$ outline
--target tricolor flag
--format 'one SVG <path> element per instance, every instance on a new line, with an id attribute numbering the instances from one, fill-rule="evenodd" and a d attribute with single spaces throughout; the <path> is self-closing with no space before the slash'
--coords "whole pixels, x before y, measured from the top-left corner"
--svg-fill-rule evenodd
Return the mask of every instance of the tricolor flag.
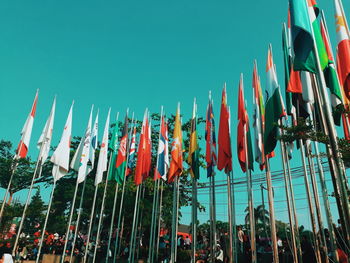
<path id="1" fill-rule="evenodd" d="M 127 176 L 130 175 L 133 169 L 136 151 L 136 127 L 134 123 L 134 125 L 131 140 L 130 144 L 128 160 L 127 169 Z"/>
<path id="2" fill-rule="evenodd" d="M 122 133 L 122 137 L 120 141 L 119 146 L 117 158 L 115 166 L 115 172 L 114 176 L 117 183 L 122 184 L 124 180 L 125 175 L 125 171 L 127 164 L 127 160 L 128 132 L 128 112 L 125 117 L 124 127 Z"/>
<path id="3" fill-rule="evenodd" d="M 341 113 L 343 110 L 343 102 L 340 84 L 337 72 L 335 65 L 335 61 L 333 55 L 333 54 L 328 36 L 328 33 L 326 29 L 325 21 L 321 21 L 321 32 L 324 43 L 327 51 L 328 59 L 328 65 L 324 71 L 325 80 L 328 88 L 330 89 L 331 95 L 330 97 L 331 101 L 333 117 L 335 125 L 340 126 L 341 120 Z"/>
<path id="4" fill-rule="evenodd" d="M 255 133 L 255 161 L 260 165 L 260 170 L 264 170 L 265 166 L 265 159 L 263 141 L 263 126 L 264 108 L 264 104 L 259 77 L 258 74 L 256 60 L 254 64 L 253 77 L 253 91 L 254 95 L 253 102 L 254 107 L 253 110 L 253 116 L 254 120 L 253 125 Z"/>
<path id="5" fill-rule="evenodd" d="M 146 177 L 148 177 L 150 170 L 150 166 L 151 162 L 149 154 L 150 152 L 150 141 L 149 143 L 150 136 L 149 134 L 150 132 L 148 116 L 148 111 L 146 108 L 144 115 L 140 137 L 137 154 L 137 158 L 134 182 L 135 180 L 135 185 L 140 185 Z"/>
<path id="6" fill-rule="evenodd" d="M 53 168 L 52 173 L 55 181 L 57 181 L 68 173 L 69 169 L 70 146 L 71 141 L 72 121 L 72 113 L 74 102 L 73 102 L 70 108 L 70 109 L 64 128 L 60 141 L 50 160 L 53 164 Z"/>
<path id="7" fill-rule="evenodd" d="M 207 177 L 213 176 L 215 175 L 214 168 L 216 166 L 217 162 L 216 140 L 215 129 L 215 125 L 213 109 L 213 104 L 211 96 L 211 94 L 209 91 L 209 100 L 206 115 L 206 127 L 205 131 L 206 147 L 206 153 L 207 173 Z"/>
<path id="8" fill-rule="evenodd" d="M 77 180 L 79 184 L 80 183 L 84 181 L 86 177 L 88 170 L 87 171 L 87 166 L 89 158 L 89 154 L 91 141 L 91 137 L 92 119 L 93 106 L 92 106 L 87 126 L 85 132 L 84 136 L 81 139 L 78 147 L 72 159 L 70 167 L 79 173 L 78 174 Z"/>
<path id="9" fill-rule="evenodd" d="M 193 106 L 193 111 L 191 123 L 190 141 L 189 148 L 188 158 L 188 162 L 190 166 L 190 173 L 192 177 L 192 178 L 199 179 L 199 148 L 197 140 L 197 132 L 196 128 L 197 122 L 197 105 L 195 100 Z"/>
<path id="10" fill-rule="evenodd" d="M 342 5 L 341 0 L 334 0 L 335 10 L 336 25 L 337 41 L 337 66 L 340 83 L 343 87 L 344 93 L 346 97 L 350 100 L 350 40 L 349 31 L 347 23 Z"/>
<path id="11" fill-rule="evenodd" d="M 56 102 L 56 98 L 55 96 L 52 106 L 51 111 L 49 117 L 46 122 L 43 130 L 37 144 L 38 149 L 40 149 L 39 157 L 38 158 L 41 162 L 42 165 L 46 160 L 49 154 L 52 137 L 54 121 Z"/>
<path id="12" fill-rule="evenodd" d="M 277 79 L 277 75 L 275 70 L 275 66 L 273 62 L 272 51 L 271 44 L 269 47 L 268 54 L 266 70 L 267 76 L 267 83 L 265 91 L 266 95 L 265 121 L 264 140 L 264 150 L 265 156 L 271 154 L 274 150 L 276 146 L 277 142 L 278 130 L 278 121 L 285 113 L 282 108 L 280 96 L 279 85 Z"/>
<path id="13" fill-rule="evenodd" d="M 94 168 L 95 154 L 96 150 L 98 146 L 98 123 L 99 111 L 98 109 L 94 124 L 92 128 L 91 137 L 91 141 L 89 154 L 88 169 L 87 173 L 88 175 L 93 168 Z"/>
<path id="14" fill-rule="evenodd" d="M 167 179 L 167 174 L 169 167 L 169 163 L 168 142 L 168 137 L 167 124 L 164 116 L 162 116 L 161 121 L 159 139 L 157 155 L 157 164 L 155 170 L 155 174 L 154 179 L 156 180 L 160 178 L 162 178 L 165 182 Z"/>
<path id="15" fill-rule="evenodd" d="M 253 170 L 253 156 L 252 152 L 249 125 L 249 120 L 245 105 L 243 86 L 243 75 L 241 74 L 239 85 L 238 104 L 238 115 L 237 138 L 237 152 L 238 158 L 242 171 L 246 173 L 246 166 L 248 166 L 248 169 Z M 248 161 L 247 159 L 248 156 Z"/>
<path id="16" fill-rule="evenodd" d="M 104 172 L 107 171 L 108 155 L 108 141 L 109 131 L 110 113 L 111 109 L 109 109 L 107 117 L 105 126 L 102 140 L 100 148 L 99 158 L 96 173 L 95 182 L 95 186 L 102 182 Z"/>
<path id="17" fill-rule="evenodd" d="M 118 150 L 118 129 L 119 131 L 118 122 L 119 114 L 118 112 L 116 119 L 116 120 L 109 145 L 109 150 L 110 148 L 112 156 L 111 158 L 108 176 L 108 180 L 113 180 L 114 178 L 115 170 L 115 166 Z"/>
<path id="18" fill-rule="evenodd" d="M 230 128 L 230 114 L 229 109 L 227 103 L 226 84 L 225 82 L 222 94 L 221 108 L 220 115 L 219 131 L 218 140 L 218 162 L 217 166 L 219 170 L 225 169 L 225 173 L 229 173 L 232 169 L 232 153 L 231 149 Z"/>
<path id="19" fill-rule="evenodd" d="M 38 90 L 37 90 L 32 107 L 21 132 L 21 139 L 17 148 L 16 153 L 16 158 L 25 158 L 27 154 L 31 137 L 32 130 L 35 116 L 37 103 L 38 97 Z"/>
<path id="20" fill-rule="evenodd" d="M 182 131 L 180 113 L 180 103 L 178 103 L 177 109 L 173 134 L 173 139 L 171 153 L 172 158 L 168 175 L 168 182 L 171 183 L 175 180 L 176 177 L 181 175 L 183 171 L 183 157 L 182 152 L 183 154 L 182 143 Z"/>

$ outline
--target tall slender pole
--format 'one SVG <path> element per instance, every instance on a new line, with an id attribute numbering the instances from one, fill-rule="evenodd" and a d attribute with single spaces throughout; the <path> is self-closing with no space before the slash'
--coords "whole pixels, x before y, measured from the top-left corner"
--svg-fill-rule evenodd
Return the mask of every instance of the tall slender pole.
<path id="1" fill-rule="evenodd" d="M 320 203 L 316 178 L 313 159 L 311 157 L 312 152 L 311 151 L 311 145 L 306 145 L 306 153 L 309 165 L 311 182 L 314 195 L 315 206 L 316 210 L 316 214 L 319 227 L 319 233 L 318 237 L 320 238 L 320 248 L 322 252 L 321 256 L 323 257 L 323 262 L 329 263 L 328 257 L 328 253 L 326 240 L 325 235 L 323 222 L 321 214 L 321 210 Z"/>
<path id="2" fill-rule="evenodd" d="M 270 171 L 269 158 L 266 158 L 266 179 L 268 194 L 268 199 L 270 215 L 271 235 L 272 242 L 273 260 L 274 263 L 278 263 L 279 261 L 278 253 L 277 240 L 277 234 L 275 221 L 274 200 L 272 185 L 271 175 Z"/>
<path id="3" fill-rule="evenodd" d="M 98 185 L 96 185 L 95 188 L 94 196 L 93 201 L 92 207 L 89 224 L 88 233 L 85 247 L 85 251 L 84 255 L 83 262 L 86 263 L 88 255 L 89 249 L 90 238 L 92 229 L 93 222 L 95 217 L 95 211 L 96 201 L 98 189 Z"/>
<path id="4" fill-rule="evenodd" d="M 315 252 L 316 258 L 320 263 L 321 261 L 320 246 L 318 237 L 317 236 L 317 232 L 315 218 L 314 211 L 312 203 L 312 198 L 310 188 L 309 178 L 307 169 L 306 164 L 304 147 L 303 143 L 301 139 L 299 139 L 300 149 L 303 167 L 304 173 L 304 182 L 306 190 L 308 205 L 310 216 L 312 231 L 314 236 L 315 242 Z"/>
<path id="5" fill-rule="evenodd" d="M 81 215 L 82 211 L 83 202 L 87 179 L 85 179 L 83 185 L 80 199 L 78 211 L 75 228 L 74 231 L 72 246 L 70 254 L 70 263 L 72 262 L 75 246 L 76 241 L 78 233 L 79 226 L 80 220 Z"/>
<path id="6" fill-rule="evenodd" d="M 172 217 L 172 221 L 171 240 L 171 258 L 170 262 L 173 263 L 177 262 L 176 261 L 175 254 L 175 249 L 177 245 L 176 227 L 177 219 L 177 212 L 176 210 L 177 206 L 176 201 L 177 203 L 177 191 L 178 177 L 176 177 L 173 183 L 173 202 Z"/>
<path id="7" fill-rule="evenodd" d="M 177 200 L 176 203 L 176 223 L 175 225 L 176 229 L 175 233 L 176 239 L 177 240 L 178 227 L 179 223 L 178 225 L 179 213 L 179 199 L 180 193 L 179 195 L 180 191 L 180 177 L 178 180 L 177 194 L 176 199 Z M 175 245 L 175 263 L 177 260 L 177 245 Z"/>
<path id="8" fill-rule="evenodd" d="M 75 203 L 78 190 L 79 186 L 78 177 L 77 179 L 75 189 L 73 197 L 73 201 L 72 201 L 70 214 L 69 218 L 68 225 L 66 233 L 64 240 L 64 246 L 62 255 L 61 259 L 61 263 L 65 262 L 65 257 L 66 253 L 67 245 L 69 241 L 69 237 L 70 227 L 72 220 L 75 208 Z"/>
<path id="9" fill-rule="evenodd" d="M 130 246 L 129 257 L 128 262 L 130 263 L 133 261 L 131 261 L 134 248 L 133 243 L 134 245 L 134 234 L 136 226 L 136 220 L 138 204 L 138 200 L 140 188 L 140 184 L 139 186 L 138 184 L 135 196 L 135 202 L 133 218 L 132 231 L 131 235 Z"/>
<path id="10" fill-rule="evenodd" d="M 212 262 L 216 261 L 215 260 L 215 254 L 217 246 L 217 240 L 216 221 L 216 208 L 215 189 L 215 176 L 213 172 L 213 175 L 209 177 L 210 183 L 210 201 L 211 207 L 210 205 L 210 210 L 211 216 L 210 214 L 211 228 L 211 244 L 210 253 Z M 211 168 L 214 169 L 214 168 L 215 167 Z"/>
<path id="11" fill-rule="evenodd" d="M 194 176 L 192 179 L 192 215 L 193 213 L 192 222 L 192 262 L 195 263 L 196 263 L 196 254 L 197 236 L 197 180 Z"/>
<path id="12" fill-rule="evenodd" d="M 232 263 L 233 263 L 234 255 L 234 237 L 233 239 L 234 234 L 233 225 L 233 220 L 232 201 L 232 193 L 230 173 L 227 173 L 227 188 L 228 206 L 228 212 L 229 230 L 229 242 L 230 246 L 229 251 L 229 262 Z"/>
<path id="13" fill-rule="evenodd" d="M 290 191 L 288 182 L 287 177 L 286 159 L 288 158 L 288 153 L 287 155 L 285 143 L 282 139 L 280 142 L 280 144 L 282 156 L 283 174 L 284 178 L 285 188 L 287 203 L 289 221 L 290 225 L 291 235 L 293 254 L 293 258 L 294 262 L 298 263 L 299 260 L 298 255 L 296 242 L 295 233 L 295 225 L 293 219 L 293 215 L 291 203 L 290 198 Z M 280 133 L 282 133 L 282 129 L 280 129 Z"/>
<path id="14" fill-rule="evenodd" d="M 151 222 L 150 235 L 148 257 L 148 262 L 152 262 L 152 257 L 153 245 L 152 247 L 153 241 L 153 230 L 155 218 L 154 213 L 155 215 L 155 207 L 156 199 L 156 195 L 157 181 L 159 180 L 154 180 L 154 191 L 153 198 L 152 211 Z M 158 164 L 158 159 L 157 162 Z"/>
<path id="15" fill-rule="evenodd" d="M 265 189 L 263 185 L 264 184 L 260 184 L 261 194 L 262 206 L 262 210 L 265 211 L 265 207 L 264 194 L 263 190 Z M 266 226 L 267 226 L 266 220 L 264 215 L 263 217 L 263 224 L 264 230 L 266 237 L 268 237 L 267 230 Z"/>
<path id="16" fill-rule="evenodd" d="M 41 254 L 41 252 L 44 240 L 47 224 L 49 216 L 52 203 L 55 189 L 56 185 L 56 180 L 54 179 L 54 183 L 52 189 L 52 190 L 49 202 L 47 209 L 47 213 L 45 219 L 44 225 L 42 230 L 41 237 L 39 245 L 38 254 L 37 253 L 36 263 L 39 263 Z M 57 176 L 58 168 L 56 174 L 55 178 Z"/>
<path id="17" fill-rule="evenodd" d="M 249 165 L 249 158 L 248 151 L 247 130 L 246 123 L 244 126 L 244 140 L 245 156 L 245 160 L 246 160 L 245 164 L 247 179 L 248 202 L 249 212 L 250 235 L 251 251 L 251 257 L 252 255 L 251 261 L 252 263 L 256 263 L 257 261 L 256 243 L 255 236 L 255 224 L 254 205 L 252 189 L 252 184 L 251 171 Z"/>
<path id="18" fill-rule="evenodd" d="M 139 206 L 138 208 L 136 220 L 136 223 L 139 224 L 136 230 L 134 242 L 135 244 L 134 246 L 135 248 L 132 260 L 133 263 L 134 261 L 135 251 L 136 249 L 136 257 L 138 260 L 139 256 L 139 249 L 141 244 L 142 234 L 142 220 L 139 220 L 139 218 L 142 218 L 143 214 L 143 207 L 141 207 Z M 142 185 L 142 195 L 140 194 L 138 202 L 140 205 L 141 199 L 141 198 L 144 199 L 145 192 L 145 188 L 146 189 L 144 185 Z"/>
<path id="19" fill-rule="evenodd" d="M 112 214 L 110 227 L 109 232 L 108 244 L 107 248 L 106 257 L 106 263 L 108 263 L 109 257 L 109 253 L 111 245 L 112 236 L 113 230 L 114 221 L 116 209 L 116 207 L 118 192 L 119 185 L 117 182 L 116 184 L 114 198 Z"/>
<path id="20" fill-rule="evenodd" d="M 94 263 L 96 259 L 97 249 L 98 246 L 100 241 L 100 235 L 101 227 L 103 223 L 103 216 L 105 205 L 105 201 L 107 193 L 108 181 L 108 175 L 112 164 L 111 162 L 112 158 L 112 154 L 110 154 L 108 170 L 107 171 L 105 182 L 105 184 L 102 201 L 99 218 L 99 220 L 96 237 L 95 247 L 93 257 L 93 263 Z"/>
<path id="21" fill-rule="evenodd" d="M 33 189 L 34 183 L 38 169 L 39 169 L 39 172 L 38 177 L 40 177 L 42 172 L 41 158 L 38 158 L 33 175 L 31 183 L 27 196 L 26 202 L 22 213 L 21 220 L 17 233 L 15 242 L 13 248 L 12 252 L 12 256 L 15 256 L 16 251 L 19 240 L 22 230 L 26 215 L 26 212 L 28 208 L 30 202 L 31 194 Z M 41 153 L 38 155 L 41 156 Z M 46 142 L 43 143 L 46 144 Z M 42 146 L 41 149 L 43 148 Z"/>
<path id="22" fill-rule="evenodd" d="M 163 189 L 164 185 L 163 180 L 161 180 L 160 191 L 159 209 L 158 225 L 157 230 L 157 236 L 156 251 L 155 256 L 157 262 L 158 259 L 159 250 L 160 236 L 160 232 L 162 216 L 162 209 L 163 193 Z"/>

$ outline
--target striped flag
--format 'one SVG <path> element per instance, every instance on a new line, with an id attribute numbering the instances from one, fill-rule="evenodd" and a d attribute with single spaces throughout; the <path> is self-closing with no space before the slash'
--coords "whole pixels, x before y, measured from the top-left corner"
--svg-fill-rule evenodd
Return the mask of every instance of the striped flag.
<path id="1" fill-rule="evenodd" d="M 38 97 L 38 90 L 37 90 L 31 110 L 28 116 L 21 132 L 21 139 L 17 148 L 16 153 L 16 158 L 25 158 L 27 155 L 33 126 L 37 103 Z"/>
<path id="2" fill-rule="evenodd" d="M 197 122 L 197 105 L 195 101 L 194 102 L 193 107 L 193 111 L 191 123 L 190 141 L 188 157 L 188 162 L 190 166 L 190 173 L 193 178 L 198 179 L 199 179 L 199 148 L 197 140 L 197 128 L 196 130 Z"/>
<path id="3" fill-rule="evenodd" d="M 160 131 L 158 148 L 157 155 L 157 164 L 155 169 L 155 173 L 154 180 L 161 178 L 165 181 L 167 180 L 167 174 L 169 167 L 169 163 L 168 142 L 168 137 L 167 124 L 163 115 L 161 119 Z"/>
<path id="4" fill-rule="evenodd" d="M 211 96 L 211 92 L 209 92 L 209 100 L 207 108 L 206 117 L 205 140 L 206 138 L 206 153 L 207 173 L 207 177 L 213 176 L 215 175 L 214 168 L 216 166 L 217 162 L 216 140 L 215 129 L 215 125 L 213 109 L 213 104 Z"/>

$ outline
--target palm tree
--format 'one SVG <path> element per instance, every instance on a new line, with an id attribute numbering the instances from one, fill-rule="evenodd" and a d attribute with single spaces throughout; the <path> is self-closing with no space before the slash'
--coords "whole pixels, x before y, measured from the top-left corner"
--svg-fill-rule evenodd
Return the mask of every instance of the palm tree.
<path id="1" fill-rule="evenodd" d="M 269 225 L 269 212 L 265 209 L 263 205 L 260 205 L 255 208 L 254 209 L 254 213 L 255 225 L 257 233 L 258 234 L 262 233 L 263 232 L 267 233 L 267 229 Z M 249 212 L 249 208 L 248 206 L 245 210 L 246 214 L 247 213 L 245 217 L 245 224 L 248 225 L 249 225 L 249 219 L 250 215 Z"/>

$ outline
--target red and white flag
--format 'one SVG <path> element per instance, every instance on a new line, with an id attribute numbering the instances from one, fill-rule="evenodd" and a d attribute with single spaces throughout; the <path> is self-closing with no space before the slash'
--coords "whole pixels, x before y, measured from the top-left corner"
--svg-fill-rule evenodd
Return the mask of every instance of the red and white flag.
<path id="1" fill-rule="evenodd" d="M 30 112 L 28 116 L 21 132 L 21 139 L 16 151 L 16 158 L 25 158 L 28 152 L 29 145 L 35 116 L 37 103 L 38 97 L 38 90 L 37 90 L 33 104 Z"/>

